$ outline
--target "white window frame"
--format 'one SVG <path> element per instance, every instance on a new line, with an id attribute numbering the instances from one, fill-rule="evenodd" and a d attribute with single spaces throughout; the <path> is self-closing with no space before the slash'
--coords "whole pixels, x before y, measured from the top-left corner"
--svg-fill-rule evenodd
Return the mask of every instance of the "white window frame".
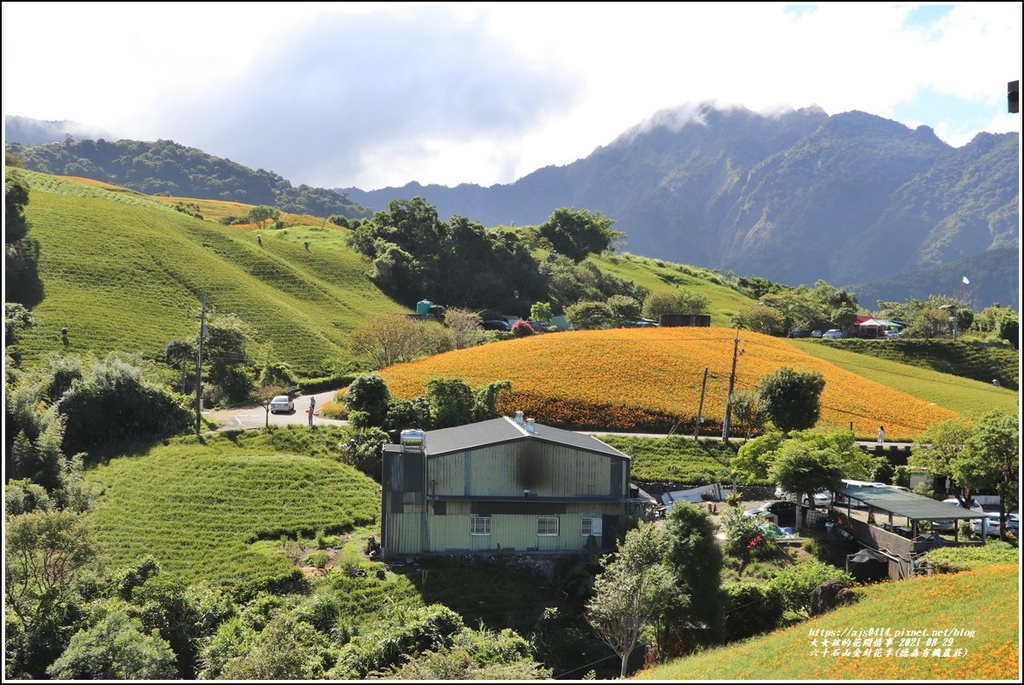
<path id="1" fill-rule="evenodd" d="M 588 537 L 593 536 L 598 537 L 602 536 L 602 517 L 584 517 L 581 521 L 581 537 Z"/>
<path id="2" fill-rule="evenodd" d="M 470 518 L 470 534 L 473 536 L 491 536 L 491 516 L 471 515 Z"/>
<path id="3" fill-rule="evenodd" d="M 537 535 L 540 537 L 557 537 L 559 534 L 560 525 L 558 517 L 548 516 L 541 516 L 537 518 Z M 554 524 L 554 532 L 546 532 L 547 530 L 543 524 L 550 524 L 552 521 Z"/>

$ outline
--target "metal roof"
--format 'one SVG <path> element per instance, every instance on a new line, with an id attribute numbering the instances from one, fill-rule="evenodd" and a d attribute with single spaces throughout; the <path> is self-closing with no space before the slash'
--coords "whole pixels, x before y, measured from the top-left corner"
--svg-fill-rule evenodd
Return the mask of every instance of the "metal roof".
<path id="1" fill-rule="evenodd" d="M 428 430 L 424 441 L 425 453 L 429 457 L 491 445 L 523 440 L 535 440 L 564 445 L 604 455 L 630 459 L 627 455 L 591 435 L 534 423 L 532 433 L 525 424 L 519 424 L 509 417 L 500 417 L 465 425 L 441 429 Z"/>
<path id="2" fill-rule="evenodd" d="M 984 518 L 986 514 L 939 502 L 931 498 L 894 488 L 871 486 L 853 486 L 847 485 L 838 490 L 838 494 L 858 500 L 871 507 L 913 520 L 951 520 Z"/>

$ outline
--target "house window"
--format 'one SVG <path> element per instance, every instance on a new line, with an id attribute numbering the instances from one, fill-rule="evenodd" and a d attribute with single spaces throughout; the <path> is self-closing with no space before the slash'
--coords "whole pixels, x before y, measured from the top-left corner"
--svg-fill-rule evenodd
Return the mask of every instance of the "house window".
<path id="1" fill-rule="evenodd" d="M 559 533 L 559 519 L 556 517 L 538 517 L 537 522 L 537 536 L 557 536 Z"/>
<path id="2" fill-rule="evenodd" d="M 470 520 L 470 531 L 471 535 L 491 535 L 491 516 L 483 516 L 471 515 Z"/>
<path id="3" fill-rule="evenodd" d="M 602 535 L 602 518 L 583 518 L 581 524 L 581 536 L 586 537 L 592 536 L 599 537 Z"/>

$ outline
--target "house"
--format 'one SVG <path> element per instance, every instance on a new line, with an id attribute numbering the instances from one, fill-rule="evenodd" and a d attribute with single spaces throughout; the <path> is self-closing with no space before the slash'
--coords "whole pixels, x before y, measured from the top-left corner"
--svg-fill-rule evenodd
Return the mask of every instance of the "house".
<path id="1" fill-rule="evenodd" d="M 433 553 L 507 552 L 514 553 L 575 553 L 595 543 L 604 551 L 612 550 L 637 510 L 647 502 L 630 485 L 630 457 L 593 436 L 540 424 L 518 412 L 515 418 L 501 417 L 456 427 L 426 431 L 403 430 L 400 444 L 384 445 L 382 459 L 382 507 L 381 554 L 384 560 Z"/>

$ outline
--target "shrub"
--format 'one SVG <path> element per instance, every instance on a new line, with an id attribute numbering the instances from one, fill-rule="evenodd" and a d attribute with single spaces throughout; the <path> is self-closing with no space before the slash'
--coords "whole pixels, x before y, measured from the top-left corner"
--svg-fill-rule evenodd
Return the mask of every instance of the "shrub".
<path id="1" fill-rule="evenodd" d="M 518 338 L 534 335 L 535 331 L 531 324 L 527 321 L 521 319 L 516 321 L 511 330 L 513 337 Z"/>
<path id="2" fill-rule="evenodd" d="M 318 551 L 311 554 L 307 557 L 307 564 L 315 568 L 322 569 L 326 567 L 330 559 L 330 555 L 325 551 Z"/>
<path id="3" fill-rule="evenodd" d="M 723 589 L 726 595 L 726 618 L 725 625 L 727 642 L 732 642 L 770 631 L 778 627 L 784 611 L 783 599 L 778 589 L 770 585 L 763 586 L 750 582 L 743 581 L 724 585 Z"/>
<path id="4" fill-rule="evenodd" d="M 779 571 L 768 581 L 768 585 L 776 589 L 781 595 L 783 607 L 788 610 L 805 614 L 809 611 L 812 592 L 818 586 L 827 581 L 834 580 L 844 581 L 848 585 L 853 585 L 854 579 L 844 571 L 836 567 L 817 561 L 810 561 L 806 563 L 787 567 Z"/>

